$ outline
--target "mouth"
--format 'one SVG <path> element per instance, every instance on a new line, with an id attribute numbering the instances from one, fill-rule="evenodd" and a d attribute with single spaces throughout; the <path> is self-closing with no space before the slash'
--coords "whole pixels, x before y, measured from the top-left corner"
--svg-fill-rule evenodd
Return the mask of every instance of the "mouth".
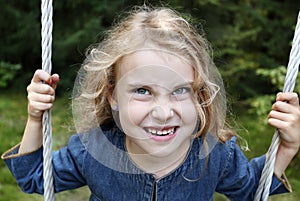
<path id="1" fill-rule="evenodd" d="M 145 129 L 147 133 L 148 133 L 155 136 L 166 136 L 171 135 L 175 133 L 178 127 L 176 125 L 175 127 L 171 127 L 160 129 L 151 128 L 147 128 Z"/>

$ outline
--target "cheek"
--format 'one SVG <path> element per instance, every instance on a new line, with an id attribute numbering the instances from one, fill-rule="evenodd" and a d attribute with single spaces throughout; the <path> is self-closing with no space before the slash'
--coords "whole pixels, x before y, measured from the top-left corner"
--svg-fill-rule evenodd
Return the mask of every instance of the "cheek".
<path id="1" fill-rule="evenodd" d="M 193 127 L 195 127 L 196 126 L 198 114 L 195 106 L 193 102 L 191 101 L 187 101 L 181 104 L 181 118 L 184 124 L 189 125 Z"/>
<path id="2" fill-rule="evenodd" d="M 150 108 L 148 105 L 142 102 L 136 101 L 128 101 L 128 102 L 123 104 L 124 108 L 120 108 L 120 114 L 121 122 L 125 123 L 123 124 L 133 125 L 140 125 L 143 121 L 148 115 L 150 111 L 148 111 L 148 108 Z M 123 125 L 125 126 L 127 125 Z"/>
<path id="3" fill-rule="evenodd" d="M 119 111 L 119 115 L 121 126 L 125 134 L 136 139 L 147 139 L 149 138 L 145 135 L 141 135 L 141 128 L 143 127 L 143 123 L 147 117 L 148 114 L 145 108 L 148 108 L 143 104 L 133 104 L 127 103 L 125 107 L 120 109 Z"/>

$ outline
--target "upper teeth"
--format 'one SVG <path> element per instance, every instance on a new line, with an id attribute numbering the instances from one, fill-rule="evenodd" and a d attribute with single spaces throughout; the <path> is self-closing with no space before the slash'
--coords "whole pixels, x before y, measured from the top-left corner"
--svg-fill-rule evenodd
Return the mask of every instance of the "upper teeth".
<path id="1" fill-rule="evenodd" d="M 170 135 L 168 134 L 173 134 L 175 129 L 176 128 L 171 128 L 167 130 L 162 130 L 148 129 L 148 132 L 152 133 L 150 134 L 159 135 L 168 135 L 166 134 Z"/>

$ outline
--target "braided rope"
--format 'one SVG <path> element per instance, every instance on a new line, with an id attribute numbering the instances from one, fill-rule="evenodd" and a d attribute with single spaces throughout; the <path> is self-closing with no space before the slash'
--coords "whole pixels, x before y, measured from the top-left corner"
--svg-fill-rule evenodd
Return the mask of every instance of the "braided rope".
<path id="1" fill-rule="evenodd" d="M 258 188 L 255 195 L 254 201 L 266 201 L 268 200 L 271 183 L 274 170 L 274 166 L 277 152 L 279 143 L 280 143 L 278 130 L 276 130 L 273 137 L 270 147 L 268 151 L 268 156 L 265 165 L 263 169 Z M 289 61 L 288 63 L 287 72 L 284 85 L 283 92 L 292 92 L 294 89 L 297 76 L 299 68 L 300 60 L 300 13 L 299 11 L 297 23 L 292 44 Z"/>
<path id="2" fill-rule="evenodd" d="M 43 117 L 43 161 L 44 193 L 44 201 L 55 201 L 53 182 L 52 171 L 52 137 L 51 114 L 51 110 L 49 110 L 44 112 Z M 42 49 L 42 69 L 50 74 L 52 66 L 51 61 L 52 51 L 51 53 L 52 47 L 52 31 L 53 27 L 52 18 L 53 15 L 52 0 L 42 0 L 41 5 L 41 22 L 42 26 L 41 33 L 42 39 L 41 43 Z"/>

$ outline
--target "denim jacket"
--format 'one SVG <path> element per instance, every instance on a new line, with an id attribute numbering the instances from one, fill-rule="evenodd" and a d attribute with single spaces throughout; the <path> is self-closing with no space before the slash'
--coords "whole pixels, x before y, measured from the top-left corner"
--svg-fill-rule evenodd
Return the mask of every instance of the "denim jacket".
<path id="1" fill-rule="evenodd" d="M 91 194 L 90 201 L 151 201 L 155 200 L 160 201 L 208 201 L 213 200 L 214 192 L 218 192 L 227 196 L 230 200 L 239 201 L 253 200 L 260 176 L 265 160 L 265 156 L 252 159 L 250 163 L 236 144 L 235 137 L 225 143 L 217 142 L 210 152 L 208 157 L 199 157 L 199 150 L 203 149 L 203 142 L 201 137 L 193 140 L 189 152 L 181 165 L 164 177 L 156 179 L 154 175 L 144 172 L 138 168 L 126 153 L 125 134 L 114 125 L 110 125 L 99 129 L 95 129 L 86 134 L 76 134 L 71 137 L 67 146 L 57 151 L 53 152 L 53 175 L 55 192 L 73 189 L 86 185 L 90 188 Z M 17 182 L 23 191 L 29 193 L 43 193 L 43 179 L 42 148 L 32 153 L 24 155 L 18 155 L 18 145 L 5 153 L 2 156 Z M 290 191 L 290 187 L 286 179 L 273 176 L 270 194 L 276 194 Z"/>

